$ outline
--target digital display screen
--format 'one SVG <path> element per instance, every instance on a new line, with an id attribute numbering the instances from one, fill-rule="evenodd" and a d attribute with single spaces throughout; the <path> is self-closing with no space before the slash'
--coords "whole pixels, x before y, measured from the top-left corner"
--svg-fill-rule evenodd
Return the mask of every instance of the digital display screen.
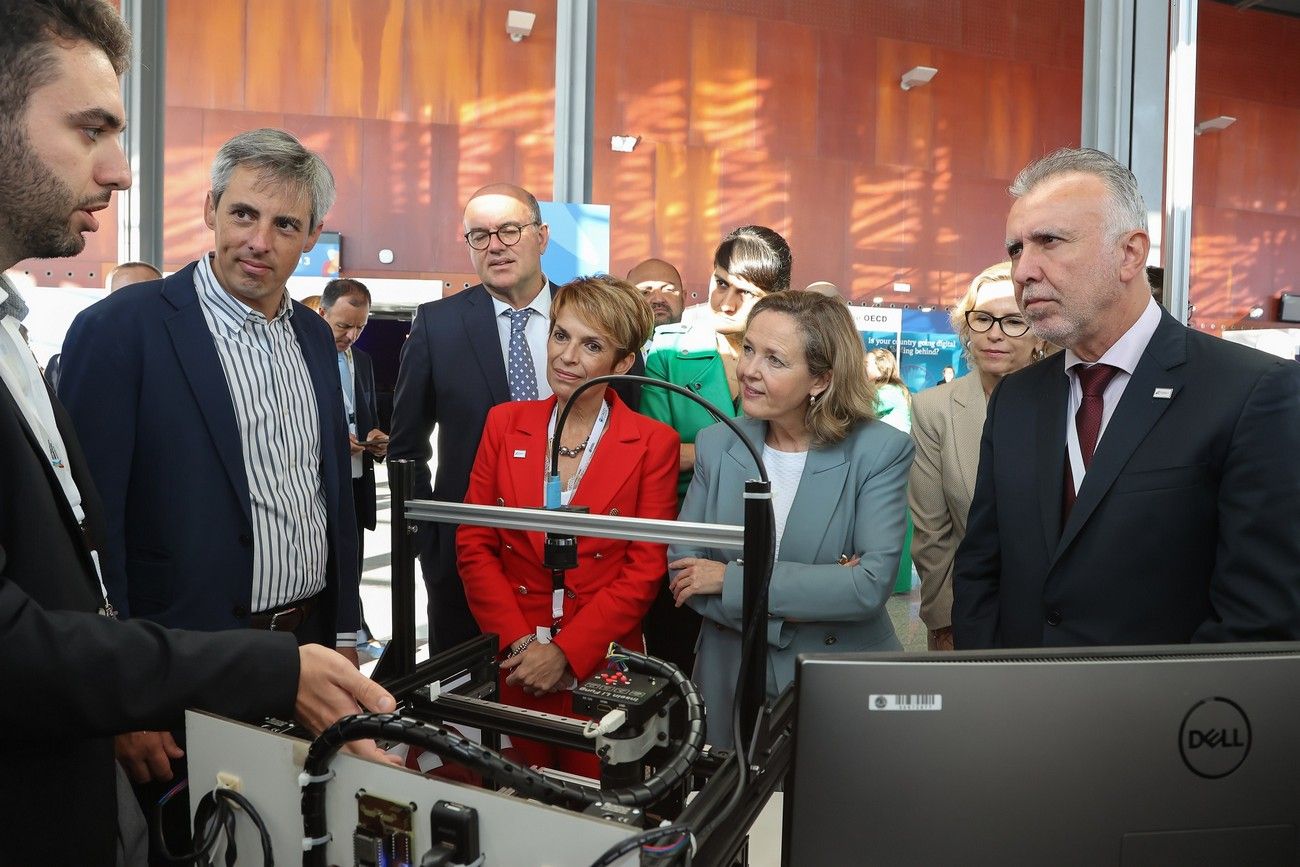
<path id="1" fill-rule="evenodd" d="M 302 254 L 299 263 L 292 276 L 301 277 L 315 277 L 334 278 L 340 276 L 341 260 L 341 236 L 339 232 L 323 231 L 312 249 Z"/>

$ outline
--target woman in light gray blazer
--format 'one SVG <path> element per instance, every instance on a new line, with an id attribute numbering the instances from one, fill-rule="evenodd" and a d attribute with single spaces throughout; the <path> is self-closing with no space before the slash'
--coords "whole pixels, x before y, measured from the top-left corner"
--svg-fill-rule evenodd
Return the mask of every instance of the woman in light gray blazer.
<path id="1" fill-rule="evenodd" d="M 862 344 L 844 303 L 815 293 L 779 292 L 760 299 L 749 318 L 737 371 L 745 415 L 739 424 L 755 442 L 762 441 L 764 462 L 772 482 L 777 541 L 776 562 L 771 580 L 767 629 L 767 695 L 772 700 L 793 680 L 795 657 L 802 652 L 901 650 L 885 608 L 899 563 L 906 522 L 906 482 L 914 448 L 908 436 L 874 419 L 874 391 L 865 374 Z M 741 652 L 742 570 L 739 550 L 674 546 L 669 549 L 672 591 L 677 605 L 689 604 L 704 616 L 694 675 L 710 714 L 709 742 L 718 747 L 731 748 L 731 715 Z M 758 476 L 750 453 L 727 427 L 715 424 L 697 437 L 695 472 L 680 515 L 682 521 L 742 524 L 744 482 Z"/>
<path id="2" fill-rule="evenodd" d="M 917 393 L 912 402 L 912 431 L 917 453 L 910 473 L 909 500 L 914 526 L 911 553 L 921 584 L 920 617 L 927 626 L 929 650 L 953 650 L 951 622 L 953 561 L 964 535 L 977 472 L 987 398 L 1000 378 L 1043 357 L 1046 344 L 1032 333 L 1016 305 L 1009 261 L 990 267 L 977 276 L 951 314 L 952 329 L 960 336 L 973 371 L 949 383 Z"/>

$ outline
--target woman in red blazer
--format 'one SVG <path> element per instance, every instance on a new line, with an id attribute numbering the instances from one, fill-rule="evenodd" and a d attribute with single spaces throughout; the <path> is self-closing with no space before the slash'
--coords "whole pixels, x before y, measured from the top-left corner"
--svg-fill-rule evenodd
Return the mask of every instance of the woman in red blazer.
<path id="1" fill-rule="evenodd" d="M 611 640 L 640 651 L 643 647 L 641 624 L 666 570 L 666 545 L 582 536 L 578 546 L 579 566 L 567 572 L 561 617 L 553 617 L 551 573 L 543 565 L 544 533 L 463 525 L 457 535 L 459 568 L 469 606 L 481 630 L 498 634 L 503 655 L 501 700 L 508 704 L 573 716 L 570 689 L 601 666 Z M 495 406 L 488 416 L 464 501 L 518 507 L 542 507 L 554 424 L 576 388 L 591 377 L 626 372 L 653 328 L 653 313 L 635 288 L 616 277 L 581 278 L 560 288 L 552 298 L 546 379 L 555 393 L 549 400 L 511 402 Z M 612 390 L 602 385 L 584 391 L 572 408 L 562 433 L 559 466 L 563 503 L 589 507 L 590 513 L 668 519 L 675 519 L 679 437 L 670 427 L 631 411 Z M 515 744 L 530 763 L 599 777 L 596 756 L 515 739 Z"/>

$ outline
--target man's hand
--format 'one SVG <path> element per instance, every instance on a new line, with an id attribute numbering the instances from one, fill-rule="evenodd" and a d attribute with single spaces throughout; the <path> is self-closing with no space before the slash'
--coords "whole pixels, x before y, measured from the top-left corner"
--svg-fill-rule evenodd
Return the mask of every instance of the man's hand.
<path id="1" fill-rule="evenodd" d="M 154 780 L 169 781 L 173 778 L 170 760 L 184 757 L 184 752 L 176 743 L 170 732 L 151 732 L 139 731 L 117 735 L 114 740 L 114 748 L 117 759 L 134 783 L 146 783 Z"/>
<path id="2" fill-rule="evenodd" d="M 319 733 L 342 717 L 363 712 L 389 713 L 395 710 L 396 704 L 392 696 L 377 683 L 364 676 L 338 652 L 322 646 L 309 644 L 300 647 L 300 674 L 295 706 L 295 718 L 314 733 Z M 349 751 L 360 756 L 387 763 L 397 763 L 393 757 L 388 756 L 369 740 L 354 742 Z"/>
<path id="3" fill-rule="evenodd" d="M 353 435 L 349 434 L 348 438 L 349 442 L 350 456 L 356 456 L 361 454 L 366 450 L 365 446 L 361 445 Z"/>
<path id="4" fill-rule="evenodd" d="M 567 659 L 561 649 L 554 644 L 543 644 L 539 642 L 533 642 L 523 652 L 500 663 L 500 670 L 509 672 L 505 682 L 511 685 L 518 686 L 531 696 L 540 696 L 557 690 L 568 668 Z"/>
<path id="5" fill-rule="evenodd" d="M 366 436 L 367 444 L 364 448 L 369 451 L 375 456 L 382 459 L 386 456 L 389 440 L 389 436 L 377 428 L 370 431 Z"/>

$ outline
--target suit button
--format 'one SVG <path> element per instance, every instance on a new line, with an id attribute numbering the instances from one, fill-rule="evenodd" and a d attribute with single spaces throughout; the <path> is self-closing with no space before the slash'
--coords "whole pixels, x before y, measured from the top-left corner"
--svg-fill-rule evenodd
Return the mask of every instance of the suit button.
<path id="1" fill-rule="evenodd" d="M 828 646 L 834 645 L 837 641 L 837 637 L 833 634 L 828 634 L 824 639 L 824 644 Z"/>
<path id="2" fill-rule="evenodd" d="M 714 623 L 713 625 L 717 631 L 721 631 L 725 630 L 723 625 L 718 623 Z"/>
<path id="3" fill-rule="evenodd" d="M 237 604 L 232 609 L 232 613 L 235 617 L 242 618 L 248 616 L 249 612 L 245 606 L 241 604 Z"/>
<path id="4" fill-rule="evenodd" d="M 609 514 L 612 516 L 619 516 L 620 514 L 619 510 L 616 508 L 612 509 L 611 509 Z"/>
<path id="5" fill-rule="evenodd" d="M 250 534 L 240 534 L 239 541 L 243 546 L 248 547 L 252 546 L 252 538 Z"/>
<path id="6" fill-rule="evenodd" d="M 517 590 L 520 595 L 527 595 L 529 591 L 527 587 L 523 585 L 519 585 Z"/>
<path id="7" fill-rule="evenodd" d="M 497 498 L 496 501 L 496 505 L 499 506 L 504 506 L 505 504 L 504 499 L 502 498 Z"/>
<path id="8" fill-rule="evenodd" d="M 1061 623 L 1062 619 L 1060 612 L 1056 610 L 1048 612 L 1046 619 L 1047 624 L 1051 626 L 1057 626 Z"/>

